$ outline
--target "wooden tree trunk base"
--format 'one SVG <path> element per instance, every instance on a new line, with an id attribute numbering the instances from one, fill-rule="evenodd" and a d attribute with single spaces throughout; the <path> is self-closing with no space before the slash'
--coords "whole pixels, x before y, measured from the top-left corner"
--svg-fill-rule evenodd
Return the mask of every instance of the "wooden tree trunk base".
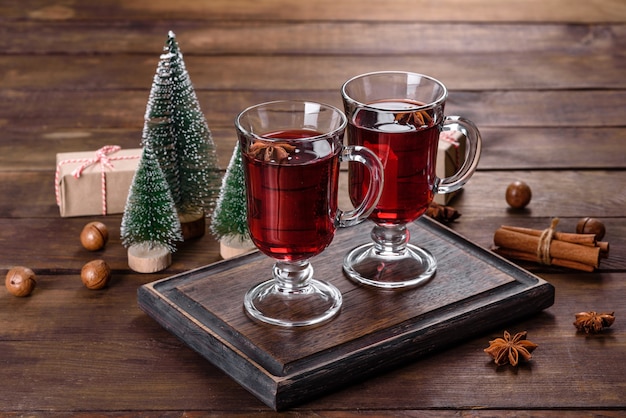
<path id="1" fill-rule="evenodd" d="M 201 237 L 205 235 L 206 227 L 206 219 L 204 211 L 202 211 L 195 213 L 179 213 L 179 220 L 180 220 L 183 238 L 186 241 L 192 239 Z"/>
<path id="2" fill-rule="evenodd" d="M 223 237 L 220 241 L 220 254 L 224 260 L 229 259 L 255 250 L 256 248 L 252 241 L 249 239 L 242 239 L 238 236 L 234 236 L 230 237 Z"/>
<path id="3" fill-rule="evenodd" d="M 137 244 L 129 247 L 127 252 L 128 258 L 128 265 L 133 270 L 140 273 L 151 273 L 163 270 L 171 265 L 171 252 L 166 248 L 162 246 L 158 246 L 151 248 L 147 245 L 143 244 Z"/>

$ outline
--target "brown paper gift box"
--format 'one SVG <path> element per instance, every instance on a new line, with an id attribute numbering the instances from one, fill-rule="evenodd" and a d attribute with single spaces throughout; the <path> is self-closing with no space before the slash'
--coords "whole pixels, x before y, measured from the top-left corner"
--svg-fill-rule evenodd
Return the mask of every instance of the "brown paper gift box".
<path id="1" fill-rule="evenodd" d="M 116 146 L 107 146 L 95 151 L 82 152 L 58 153 L 56 158 L 57 168 L 55 182 L 55 189 L 61 217 L 88 216 L 110 214 L 118 214 L 124 211 L 128 193 L 141 156 L 142 149 L 121 149 Z M 80 177 L 75 176 L 77 170 L 80 170 Z"/>
<path id="2" fill-rule="evenodd" d="M 455 131 L 443 131 L 440 136 L 437 156 L 436 169 L 436 175 L 440 178 L 449 177 L 459 170 L 465 160 L 466 138 L 462 133 Z M 459 191 L 446 194 L 435 194 L 434 201 L 439 204 L 447 205 Z"/>

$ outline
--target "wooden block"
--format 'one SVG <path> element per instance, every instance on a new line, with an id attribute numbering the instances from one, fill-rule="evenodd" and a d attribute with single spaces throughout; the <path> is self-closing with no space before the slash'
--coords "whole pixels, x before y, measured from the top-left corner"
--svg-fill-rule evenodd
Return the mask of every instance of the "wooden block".
<path id="1" fill-rule="evenodd" d="M 204 211 L 199 211 L 201 212 L 178 214 L 180 220 L 183 239 L 186 241 L 204 236 L 206 229 L 206 220 Z"/>
<path id="2" fill-rule="evenodd" d="M 220 262 L 142 286 L 138 291 L 139 306 L 163 326 L 268 405 L 277 410 L 285 409 L 343 386 L 433 352 L 451 347 L 461 341 L 551 306 L 554 300 L 554 288 L 543 280 L 465 239 L 431 219 L 424 217 L 409 226 L 411 242 L 429 249 L 438 260 L 438 269 L 434 278 L 421 287 L 402 291 L 379 290 L 355 284 L 342 274 L 342 258 L 349 249 L 368 240 L 372 224 L 368 223 L 338 231 L 332 244 L 320 255 L 311 260 L 317 278 L 327 280 L 339 288 L 345 298 L 341 313 L 329 323 L 315 328 L 287 329 L 259 324 L 246 316 L 242 307 L 244 293 L 252 286 L 270 276 L 272 260 L 258 252 Z"/>
<path id="3" fill-rule="evenodd" d="M 140 273 L 151 273 L 163 270 L 171 264 L 171 252 L 166 248 L 162 246 L 158 246 L 151 248 L 149 246 L 141 244 L 129 246 L 127 254 L 128 256 L 128 265 L 133 270 Z"/>
<path id="4" fill-rule="evenodd" d="M 220 240 L 220 254 L 224 260 L 225 260 L 257 250 L 255 246 L 250 239 L 241 240 L 240 237 L 225 237 Z"/>

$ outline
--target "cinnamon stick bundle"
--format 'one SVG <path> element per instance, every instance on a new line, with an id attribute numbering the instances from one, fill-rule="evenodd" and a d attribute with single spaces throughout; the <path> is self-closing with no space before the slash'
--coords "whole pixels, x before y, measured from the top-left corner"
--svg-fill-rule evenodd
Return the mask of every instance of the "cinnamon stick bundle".
<path id="1" fill-rule="evenodd" d="M 596 242 L 594 234 L 579 234 L 563 233 L 555 231 L 558 219 L 554 219 L 550 228 L 539 230 L 509 226 L 501 226 L 494 235 L 495 252 L 505 257 L 575 269 L 590 272 L 599 267 L 600 258 L 608 256 L 609 246 L 607 242 Z"/>

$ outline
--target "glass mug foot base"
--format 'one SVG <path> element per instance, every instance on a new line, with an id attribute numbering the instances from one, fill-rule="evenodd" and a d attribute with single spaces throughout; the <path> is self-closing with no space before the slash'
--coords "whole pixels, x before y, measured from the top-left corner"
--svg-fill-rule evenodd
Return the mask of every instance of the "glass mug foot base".
<path id="1" fill-rule="evenodd" d="M 376 253 L 373 242 L 355 248 L 346 255 L 343 266 L 344 271 L 350 279 L 362 284 L 384 289 L 402 289 L 420 286 L 432 278 L 436 271 L 437 265 L 436 259 L 428 251 L 408 243 L 405 249 L 401 254 L 385 255 Z"/>
<path id="2" fill-rule="evenodd" d="M 275 280 L 271 279 L 265 282 L 260 283 L 248 291 L 244 298 L 244 308 L 247 314 L 253 319 L 267 324 L 285 327 L 303 327 L 323 324 L 333 319 L 340 311 L 342 304 L 342 295 L 336 287 L 326 282 L 315 279 L 311 279 L 305 287 L 294 291 L 285 291 L 280 289 Z"/>

